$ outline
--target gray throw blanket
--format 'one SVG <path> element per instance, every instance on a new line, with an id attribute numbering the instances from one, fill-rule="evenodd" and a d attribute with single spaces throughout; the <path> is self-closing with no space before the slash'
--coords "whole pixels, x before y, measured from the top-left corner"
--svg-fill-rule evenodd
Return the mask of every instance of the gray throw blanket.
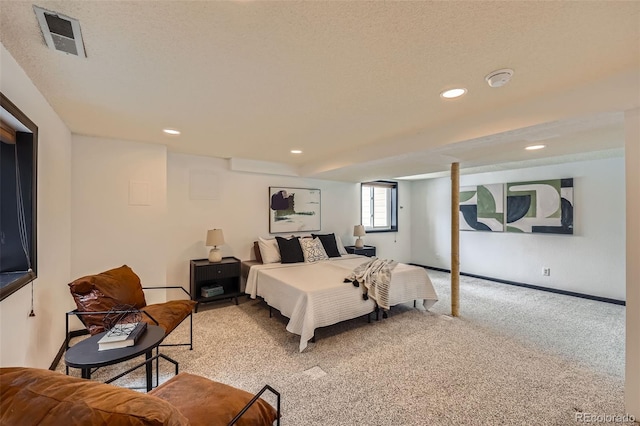
<path id="1" fill-rule="evenodd" d="M 366 300 L 369 296 L 376 302 L 378 306 L 386 310 L 390 309 L 389 302 L 389 290 L 391 278 L 391 273 L 397 264 L 396 261 L 374 258 L 356 267 L 350 275 L 345 278 L 345 282 L 351 282 L 356 286 L 362 283 L 363 297 Z"/>

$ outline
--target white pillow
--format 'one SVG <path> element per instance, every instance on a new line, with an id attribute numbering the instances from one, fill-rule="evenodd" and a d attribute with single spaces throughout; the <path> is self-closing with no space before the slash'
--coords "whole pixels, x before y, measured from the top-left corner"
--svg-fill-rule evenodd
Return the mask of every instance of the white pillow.
<path id="1" fill-rule="evenodd" d="M 299 240 L 301 245 L 305 262 L 315 262 L 320 260 L 324 260 L 328 259 L 328 256 L 321 241 L 317 238 L 305 238 Z"/>
<path id="2" fill-rule="evenodd" d="M 273 263 L 277 263 L 281 261 L 281 258 L 278 245 L 276 239 L 265 239 L 259 236 L 258 244 L 263 263 L 264 264 Z"/>
<path id="3" fill-rule="evenodd" d="M 345 255 L 348 254 L 341 240 L 340 236 L 335 235 L 336 240 L 336 244 L 338 249 L 338 251 L 341 255 Z"/>

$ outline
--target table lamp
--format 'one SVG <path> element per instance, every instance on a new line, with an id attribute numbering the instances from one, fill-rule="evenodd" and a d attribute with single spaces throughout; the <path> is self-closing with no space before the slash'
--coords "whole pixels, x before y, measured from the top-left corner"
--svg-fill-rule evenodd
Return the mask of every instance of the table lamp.
<path id="1" fill-rule="evenodd" d="M 218 246 L 225 244 L 223 233 L 221 229 L 213 229 L 207 231 L 206 246 L 213 246 L 209 253 L 209 262 L 221 262 L 222 258 L 221 252 Z"/>
<path id="2" fill-rule="evenodd" d="M 357 237 L 358 237 L 355 242 L 355 247 L 358 248 L 363 248 L 364 246 L 363 240 L 360 237 L 364 236 L 366 234 L 365 229 L 363 225 L 355 225 L 353 235 Z"/>

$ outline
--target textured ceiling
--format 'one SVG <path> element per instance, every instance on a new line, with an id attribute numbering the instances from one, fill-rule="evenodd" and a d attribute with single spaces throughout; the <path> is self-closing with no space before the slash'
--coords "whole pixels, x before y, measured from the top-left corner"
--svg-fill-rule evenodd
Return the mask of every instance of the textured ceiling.
<path id="1" fill-rule="evenodd" d="M 15 58 L 73 133 L 166 144 L 172 152 L 276 162 L 295 167 L 300 175 L 351 181 L 438 172 L 459 160 L 462 169 L 478 170 L 554 157 L 614 150 L 623 147 L 623 110 L 640 106 L 640 1 L 549 2 L 374 2 L 38 1 L 36 5 L 80 20 L 87 56 L 85 60 L 47 49 L 30 2 L 0 0 L 0 41 Z M 492 90 L 483 79 L 488 72 L 507 67 L 516 70 L 511 83 Z M 458 100 L 443 100 L 438 95 L 443 89 L 464 85 L 469 93 Z M 531 154 L 521 149 L 535 139 L 544 139 L 549 148 Z M 165 126 L 181 129 L 182 135 L 171 138 L 160 133 Z M 291 155 L 290 149 L 303 149 L 303 155 Z"/>

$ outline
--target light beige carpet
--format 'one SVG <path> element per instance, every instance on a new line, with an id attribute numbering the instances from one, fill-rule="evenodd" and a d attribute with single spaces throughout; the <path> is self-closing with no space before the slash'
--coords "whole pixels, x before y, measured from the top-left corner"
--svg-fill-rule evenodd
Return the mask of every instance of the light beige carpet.
<path id="1" fill-rule="evenodd" d="M 264 302 L 244 300 L 239 306 L 222 303 L 202 308 L 194 317 L 194 351 L 183 348 L 166 348 L 161 351 L 180 362 L 180 370 L 201 375 L 254 392 L 268 383 L 282 393 L 282 425 L 575 425 L 577 412 L 601 415 L 624 415 L 622 378 L 615 374 L 597 369 L 512 332 L 497 329 L 476 319 L 452 318 L 437 313 L 447 310 L 443 303 L 429 312 L 410 306 L 400 306 L 393 309 L 388 319 L 369 324 L 362 318 L 318 330 L 316 343 L 310 343 L 304 353 L 298 353 L 299 337 L 285 331 L 286 319 L 278 315 L 271 318 Z M 143 370 L 115 382 L 128 387 L 145 385 Z M 112 366 L 93 374 L 96 381 L 123 371 L 127 365 Z M 444 297 L 446 276 L 429 271 L 440 294 Z M 183 324 L 170 337 L 170 341 L 184 341 L 189 328 Z M 161 361 L 161 383 L 173 374 L 170 364 Z M 559 302 L 553 300 L 549 303 L 569 304 L 564 295 Z M 467 291 L 467 303 L 472 303 L 471 286 Z M 489 290 L 500 293 L 500 287 Z M 464 284 L 478 287 L 478 283 Z M 62 362 L 58 369 L 65 370 Z M 273 404 L 274 398 L 266 397 Z"/>

